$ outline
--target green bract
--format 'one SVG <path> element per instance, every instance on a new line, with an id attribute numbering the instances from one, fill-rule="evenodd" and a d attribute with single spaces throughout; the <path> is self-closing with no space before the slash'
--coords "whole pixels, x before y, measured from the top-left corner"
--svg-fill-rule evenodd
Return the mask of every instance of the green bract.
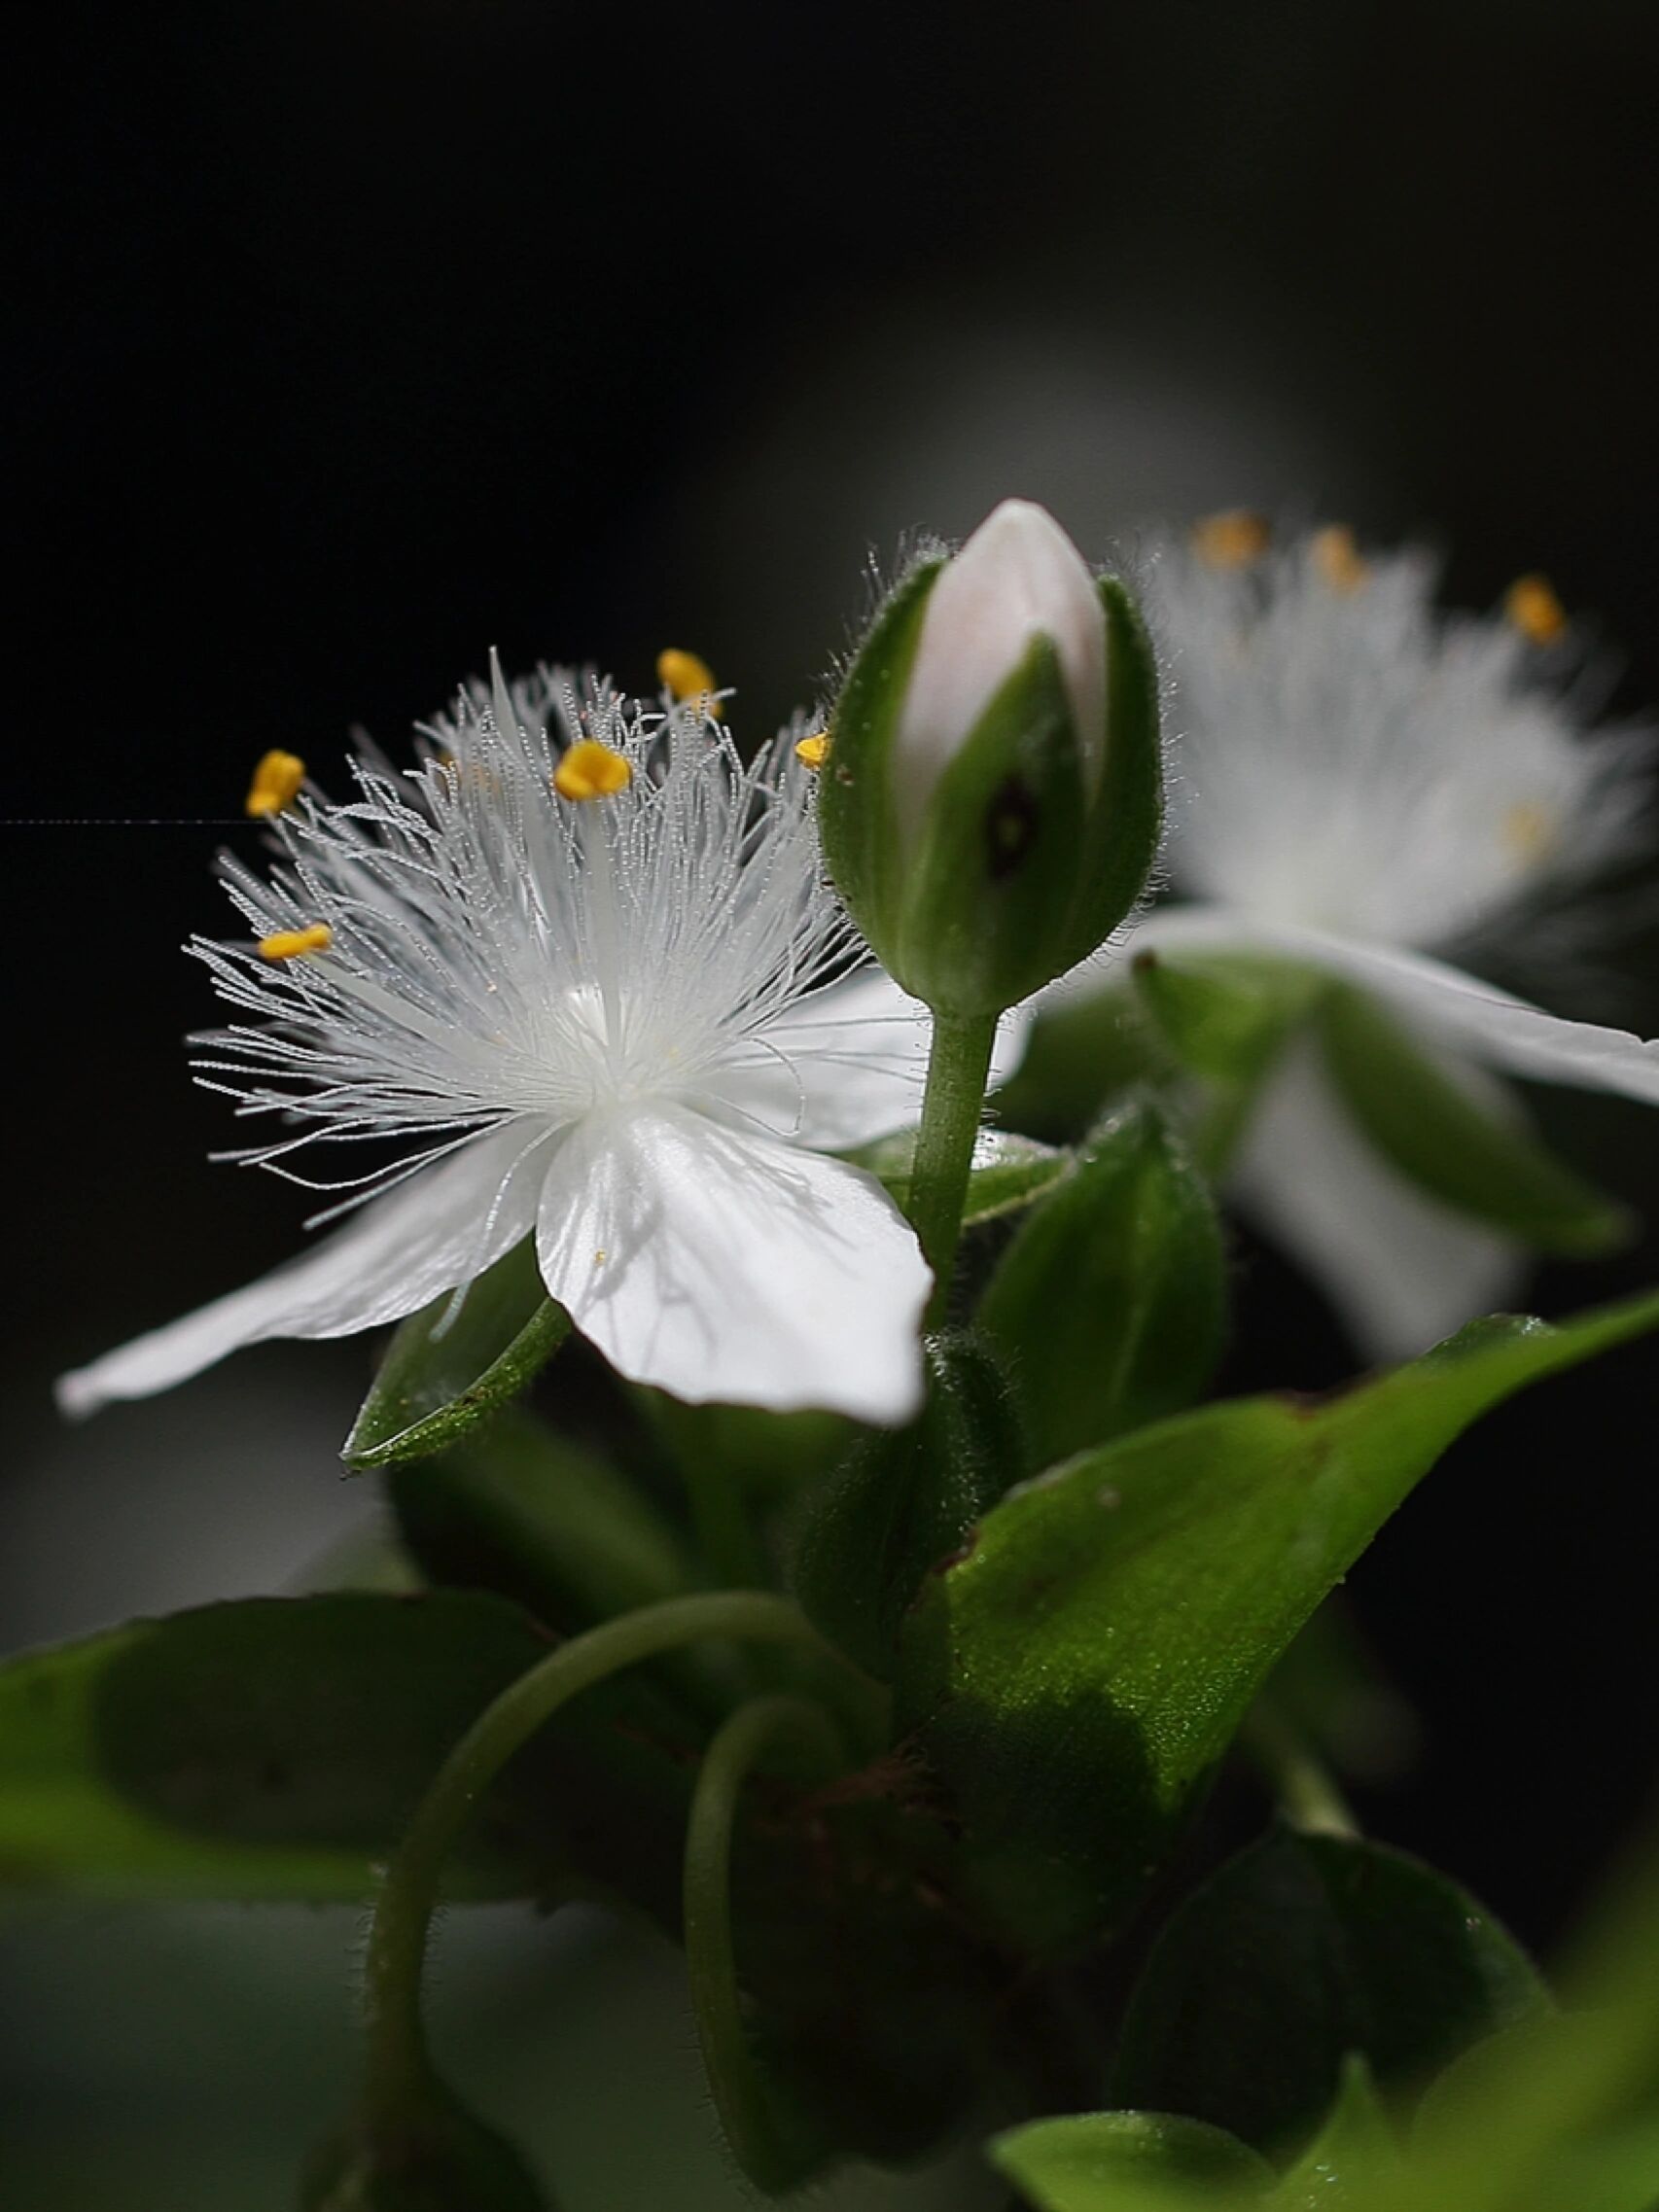
<path id="1" fill-rule="evenodd" d="M 1156 679 L 1150 645 L 1129 592 L 1115 578 L 1097 584 L 1105 651 L 1104 732 L 1079 732 L 1059 651 L 1051 638 L 1035 634 L 937 772 L 916 821 L 909 821 L 901 786 L 915 770 L 899 743 L 910 679 L 941 563 L 918 567 L 890 598 L 849 671 L 831 720 L 831 750 L 821 778 L 821 818 L 827 860 L 836 886 L 881 961 L 901 984 L 932 1006 L 958 1015 L 984 1015 L 1014 1004 L 1085 958 L 1103 942 L 1138 898 L 1157 847 L 1162 813 Z"/>
<path id="2" fill-rule="evenodd" d="M 981 1325 L 1007 1362 L 1025 1417 L 1035 1466 L 1043 1466 L 1190 1404 L 1206 1384 L 1220 1347 L 1225 1307 L 1221 1241 L 1210 1194 L 1163 1114 L 1147 1104 L 1125 1108 L 1097 1133 L 1073 1172 L 1047 1189 L 1024 1219 L 990 1282 L 978 1312 Z"/>

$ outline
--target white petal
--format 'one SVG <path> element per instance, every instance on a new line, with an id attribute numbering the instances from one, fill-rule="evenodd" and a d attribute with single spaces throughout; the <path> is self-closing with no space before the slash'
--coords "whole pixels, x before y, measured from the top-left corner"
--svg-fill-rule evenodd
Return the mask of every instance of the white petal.
<path id="1" fill-rule="evenodd" d="M 1278 952 L 1343 976 L 1488 1063 L 1533 1079 L 1612 1092 L 1659 1105 L 1659 1039 L 1644 1039 L 1625 1031 L 1558 1017 L 1426 955 L 1288 925 L 1262 922 L 1236 910 L 1193 905 L 1155 912 L 1139 925 L 1125 950 L 1193 947 Z"/>
<path id="2" fill-rule="evenodd" d="M 767 1057 L 723 1071 L 708 1092 L 710 1100 L 764 1129 L 820 1151 L 847 1150 L 915 1123 L 921 1110 L 932 1019 L 924 1003 L 904 993 L 882 969 L 869 969 L 791 1005 L 766 1031 Z M 1023 1007 L 1008 1012 L 999 1025 L 991 1073 L 992 1088 L 1008 1079 L 1023 1054 L 1033 1016 Z"/>
<path id="3" fill-rule="evenodd" d="M 347 1335 L 402 1317 L 481 1271 L 529 1232 L 550 1147 L 539 1126 L 519 1119 L 479 1139 L 369 1205 L 312 1250 L 241 1288 L 58 1380 L 55 1394 L 64 1413 L 81 1417 L 113 1400 L 149 1395 L 172 1387 L 244 1346 L 272 1337 L 322 1338 Z"/>
<path id="4" fill-rule="evenodd" d="M 1096 781 L 1104 760 L 1107 671 L 1105 616 L 1095 579 L 1071 539 L 1044 509 L 1027 501 L 1007 500 L 1000 505 L 939 574 L 927 605 L 895 746 L 895 784 L 906 830 L 918 825 L 941 774 L 1038 636 L 1048 636 L 1055 648 L 1077 725 L 1078 744 Z"/>
<path id="5" fill-rule="evenodd" d="M 538 1229 L 541 1267 L 549 1290 L 620 1373 L 689 1400 L 754 1404 L 780 1411 L 824 1407 L 881 1423 L 900 1423 L 917 1410 L 923 1386 L 917 1329 L 932 1279 L 911 1231 L 877 1181 L 856 1169 L 675 1106 L 614 1106 L 586 1116 L 561 1140 L 547 1176 Z"/>
<path id="6" fill-rule="evenodd" d="M 1498 1309 L 1514 1296 L 1529 1264 L 1520 1246 L 1435 1202 L 1395 1172 L 1365 1140 L 1334 1096 L 1311 1047 L 1289 1052 L 1260 1101 L 1231 1177 L 1232 1191 L 1242 1210 L 1323 1287 L 1367 1358 L 1394 1360 L 1416 1355 L 1478 1314 Z"/>

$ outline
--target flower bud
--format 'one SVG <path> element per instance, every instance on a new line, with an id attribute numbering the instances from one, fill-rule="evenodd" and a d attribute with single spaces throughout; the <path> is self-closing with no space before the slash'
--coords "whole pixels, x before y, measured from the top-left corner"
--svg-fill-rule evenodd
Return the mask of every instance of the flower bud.
<path id="1" fill-rule="evenodd" d="M 1016 1002 L 1094 951 L 1137 899 L 1155 852 L 1161 812 L 1155 677 L 1150 648 L 1132 601 L 1116 579 L 1096 579 L 1053 517 L 1028 502 L 1005 501 L 954 558 L 919 563 L 885 603 L 849 671 L 833 715 L 820 810 L 827 860 L 837 888 L 881 961 L 906 989 L 945 1013 L 984 1015 Z"/>

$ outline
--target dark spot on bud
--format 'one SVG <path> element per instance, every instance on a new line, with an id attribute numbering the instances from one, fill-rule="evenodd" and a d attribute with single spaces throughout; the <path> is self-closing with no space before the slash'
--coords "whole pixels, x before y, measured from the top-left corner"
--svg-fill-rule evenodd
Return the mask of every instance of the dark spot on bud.
<path id="1" fill-rule="evenodd" d="M 984 820 L 988 873 L 992 881 L 1002 880 L 1017 869 L 1035 839 L 1038 821 L 1038 804 L 1023 780 L 1016 775 L 1006 779 L 993 795 Z"/>

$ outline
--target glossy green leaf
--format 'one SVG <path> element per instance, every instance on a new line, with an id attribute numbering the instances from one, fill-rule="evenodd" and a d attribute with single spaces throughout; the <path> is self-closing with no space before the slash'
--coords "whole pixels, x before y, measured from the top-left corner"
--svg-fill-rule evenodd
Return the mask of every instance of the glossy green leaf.
<path id="1" fill-rule="evenodd" d="M 394 1335 L 341 1454 L 348 1467 L 367 1469 L 416 1458 L 451 1444 L 524 1387 L 570 1331 L 568 1317 L 547 1296 L 537 1268 L 533 1240 L 527 1239 L 472 1282 L 451 1319 L 449 1293 L 404 1320 Z"/>
<path id="2" fill-rule="evenodd" d="M 1320 1007 L 1319 1031 L 1326 1067 L 1348 1109 L 1374 1145 L 1406 1176 L 1446 1204 L 1542 1250 L 1579 1256 L 1600 1252 L 1624 1240 L 1630 1225 L 1624 1211 L 1545 1151 L 1513 1113 L 1496 1111 L 1441 1068 L 1383 1007 L 1358 989 L 1333 987 Z"/>
<path id="3" fill-rule="evenodd" d="M 1008 1131 L 991 1129 L 981 1132 L 975 1141 L 963 1218 L 965 1227 L 983 1223 L 1024 1207 L 1064 1177 L 1072 1168 L 1074 1154 Z M 912 1130 L 880 1140 L 846 1156 L 879 1177 L 900 1208 L 907 1204 L 916 1133 Z"/>
<path id="4" fill-rule="evenodd" d="M 1007 1363 L 1023 1412 L 1035 1465 L 1043 1466 L 1191 1404 L 1206 1385 L 1220 1350 L 1225 1305 L 1221 1237 L 1209 1190 L 1166 1118 L 1148 1103 L 1123 1107 L 1086 1146 L 1076 1170 L 1049 1189 L 1023 1220 L 984 1292 L 977 1319 Z"/>
<path id="5" fill-rule="evenodd" d="M 388 1487 L 402 1540 L 431 1581 L 493 1590 L 519 1600 L 540 1618 L 567 1632 L 695 1586 L 689 1561 L 676 1533 L 623 1476 L 524 1410 L 509 1409 L 442 1453 L 392 1470 Z"/>
<path id="6" fill-rule="evenodd" d="M 981 1906 L 1023 1941 L 1061 1948 L 1115 1921 L 1131 1907 L 1271 1668 L 1309 1616 L 1452 1439 L 1478 1415 L 1523 1387 L 1659 1325 L 1659 1296 L 1650 1295 L 1554 1326 L 1519 1320 L 1479 1323 L 1426 1357 L 1326 1401 L 1264 1397 L 1211 1406 L 1136 1432 L 1026 1483 L 984 1516 L 958 1564 L 930 1580 L 904 1625 L 898 1681 L 900 1719 L 965 1834 L 966 1876 Z"/>
<path id="7" fill-rule="evenodd" d="M 791 1577 L 797 1597 L 816 1627 L 865 1669 L 883 1681 L 891 1676 L 900 1622 L 927 1575 L 959 1545 L 969 1527 L 1006 1491 L 1025 1465 L 1025 1450 L 1006 1378 L 991 1356 L 970 1337 L 934 1339 L 928 1346 L 928 1395 L 922 1416 L 901 1431 L 869 1431 L 813 1501 L 796 1542 Z"/>
<path id="8" fill-rule="evenodd" d="M 437 1592 L 407 1598 L 353 1594 L 216 1604 L 20 1657 L 0 1668 L 0 1883 L 53 1893 L 106 1898 L 360 1899 L 371 1891 L 375 1865 L 394 1845 L 441 1760 L 483 1705 L 548 1650 L 550 1642 L 518 1608 L 491 1596 Z M 456 1862 L 456 1887 L 468 1894 L 548 1893 L 570 1885 L 617 1887 L 673 1919 L 686 1760 L 667 1706 L 637 1680 L 596 1688 L 522 1755 L 482 1808 Z"/>
<path id="9" fill-rule="evenodd" d="M 1359 2054 L 1382 2084 L 1419 2087 L 1468 2045 L 1549 2006 L 1537 1974 L 1510 1937 L 1455 1882 L 1405 1854 L 1366 1842 L 1277 1830 L 1228 1863 L 1178 1911 L 1150 1954 L 1126 2018 L 1112 2087 L 1114 2102 L 1173 2109 L 1206 2120 L 1269 2152 L 1285 2147 L 1331 2105 L 1350 2054 Z"/>
<path id="10" fill-rule="evenodd" d="M 1005 2132 L 988 2143 L 987 2154 L 994 2167 L 1019 2189 L 1023 2200 L 1040 2212 L 1201 2212 L 1202 2207 L 1259 2201 L 1274 2181 L 1273 2170 L 1256 2154 L 1220 2129 L 1174 2115 L 1135 2111 L 1111 2111 L 1041 2120 Z"/>

